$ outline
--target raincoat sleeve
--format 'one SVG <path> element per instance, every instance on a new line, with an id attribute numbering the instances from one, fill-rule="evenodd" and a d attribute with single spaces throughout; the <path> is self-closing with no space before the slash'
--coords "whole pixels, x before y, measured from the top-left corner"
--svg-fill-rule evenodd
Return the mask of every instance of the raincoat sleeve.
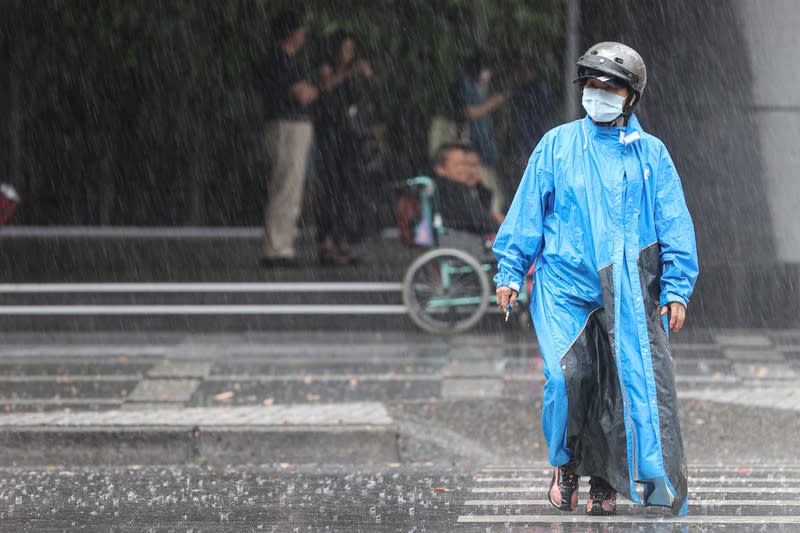
<path id="1" fill-rule="evenodd" d="M 544 221 L 553 192 L 553 174 L 547 160 L 545 147 L 546 143 L 542 140 L 532 155 L 504 221 L 498 231 L 493 247 L 493 251 L 498 261 L 498 272 L 493 279 L 498 287 L 505 286 L 519 292 L 525 276 L 543 249 L 543 241 Z"/>
<path id="2" fill-rule="evenodd" d="M 693 223 L 686 205 L 681 182 L 667 149 L 662 145 L 656 184 L 655 213 L 655 227 L 661 251 L 662 272 L 660 302 L 662 306 L 670 302 L 677 302 L 687 305 L 699 273 L 698 260 Z"/>

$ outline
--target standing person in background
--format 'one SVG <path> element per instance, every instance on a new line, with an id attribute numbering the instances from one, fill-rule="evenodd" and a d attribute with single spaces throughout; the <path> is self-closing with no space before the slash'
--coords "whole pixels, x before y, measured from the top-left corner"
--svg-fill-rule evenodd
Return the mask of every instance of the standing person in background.
<path id="1" fill-rule="evenodd" d="M 499 205 L 504 205 L 504 198 L 497 175 L 497 168 L 499 157 L 493 127 L 489 115 L 506 101 L 506 95 L 502 93 L 489 94 L 489 86 L 493 73 L 487 57 L 481 52 L 475 52 L 464 64 L 463 71 L 453 87 L 452 94 L 453 104 L 462 139 L 468 139 L 471 145 L 475 147 L 481 159 L 483 178 L 483 182 L 492 192 Z"/>
<path id="2" fill-rule="evenodd" d="M 268 185 L 268 200 L 265 207 L 264 232 L 261 265 L 267 267 L 292 267 L 298 265 L 294 242 L 295 230 L 300 211 L 306 175 L 309 148 L 313 132 L 308 106 L 318 98 L 318 90 L 314 85 L 302 79 L 294 56 L 305 42 L 306 31 L 298 15 L 290 10 L 276 16 L 272 21 L 271 36 L 273 43 L 266 61 L 258 73 L 264 103 L 266 118 L 265 147 L 271 162 L 271 173 Z"/>
<path id="3" fill-rule="evenodd" d="M 318 72 L 321 95 L 315 118 L 318 148 L 320 152 L 317 210 L 318 256 L 321 265 L 339 265 L 357 263 L 360 259 L 351 248 L 351 240 L 359 225 L 363 183 L 365 172 L 362 166 L 362 148 L 367 137 L 372 135 L 373 122 L 367 102 L 360 97 L 353 83 L 355 76 L 360 75 L 370 79 L 373 74 L 370 64 L 365 60 L 356 58 L 354 36 L 344 32 L 336 32 L 328 38 Z"/>
<path id="4" fill-rule="evenodd" d="M 643 130 L 633 110 L 641 99 L 647 80 L 646 66 L 638 52 L 621 43 L 604 42 L 594 45 L 576 62 L 586 117 L 548 131 L 534 150 L 505 220 L 498 232 L 493 249 L 498 261 L 497 302 L 503 311 L 514 304 L 525 274 L 536 263 L 530 309 L 544 363 L 545 381 L 541 422 L 554 472 L 547 494 L 552 505 L 563 511 L 573 511 L 578 505 L 580 475 L 591 476 L 587 515 L 615 514 L 617 491 L 639 504 L 670 507 L 674 514 L 687 514 L 688 484 L 668 332 L 681 330 L 699 270 L 694 230 L 678 174 L 664 143 Z M 643 498 L 637 490 L 637 483 L 643 486 Z"/>
<path id="5" fill-rule="evenodd" d="M 515 190 L 524 171 L 531 154 L 541 138 L 554 124 L 553 116 L 555 101 L 552 91 L 544 81 L 537 78 L 536 62 L 531 55 L 521 55 L 518 59 L 516 65 L 516 84 L 509 99 L 510 122 L 509 143 L 510 160 L 509 165 L 509 173 L 513 181 L 511 184 Z"/>
<path id="6" fill-rule="evenodd" d="M 464 162 L 467 174 L 466 185 L 477 194 L 483 206 L 489 213 L 490 217 L 496 221 L 498 225 L 503 222 L 504 216 L 500 211 L 495 198 L 491 191 L 482 184 L 482 169 L 480 163 L 480 158 L 474 147 L 467 145 L 464 148 Z"/>

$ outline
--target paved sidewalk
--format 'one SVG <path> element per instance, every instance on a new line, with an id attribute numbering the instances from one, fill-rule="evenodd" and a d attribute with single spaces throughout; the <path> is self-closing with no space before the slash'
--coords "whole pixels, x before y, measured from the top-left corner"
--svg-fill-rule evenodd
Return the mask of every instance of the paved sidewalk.
<path id="1" fill-rule="evenodd" d="M 526 457 L 545 449 L 539 419 L 544 378 L 538 347 L 532 335 L 472 333 L 450 338 L 398 332 L 343 332 L 334 333 L 186 334 L 8 334 L 0 354 L 0 444 L 6 464 L 181 463 L 203 457 L 220 464 L 257 461 L 314 462 L 323 454 L 330 461 L 387 462 L 450 460 L 485 462 Z M 742 457 L 751 460 L 765 449 L 776 458 L 792 453 L 785 442 L 796 437 L 796 419 L 800 409 L 800 331 L 711 331 L 693 330 L 674 335 L 673 350 L 684 437 L 694 453 L 714 457 Z M 746 417 L 754 427 L 741 434 L 737 426 Z M 706 445 L 711 433 L 723 447 Z"/>
<path id="2" fill-rule="evenodd" d="M 296 409 L 288 418 L 296 422 L 306 419 L 323 424 L 348 423 L 351 418 L 340 414 L 352 408 L 353 423 L 367 423 L 370 416 L 379 421 L 386 415 L 375 406 L 398 401 L 446 400 L 539 397 L 544 377 L 534 336 L 468 334 L 453 338 L 380 332 L 303 335 L 284 333 L 237 335 L 101 335 L 55 334 L 50 337 L 10 335 L 0 351 L 0 411 L 0 425 L 58 425 L 73 420 L 70 424 L 151 424 L 158 419 L 184 421 L 196 416 L 213 425 L 217 418 L 228 419 L 234 408 L 239 424 L 269 425 L 285 416 L 287 408 Z M 800 331 L 730 331 L 691 331 L 674 336 L 673 343 L 679 398 L 800 411 Z"/>

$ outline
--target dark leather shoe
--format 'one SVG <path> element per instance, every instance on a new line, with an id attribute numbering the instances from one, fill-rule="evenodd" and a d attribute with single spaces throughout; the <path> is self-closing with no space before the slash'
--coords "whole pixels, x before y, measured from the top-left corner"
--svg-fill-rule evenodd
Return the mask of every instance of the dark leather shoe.
<path id="1" fill-rule="evenodd" d="M 616 514 L 616 497 L 617 491 L 603 478 L 592 476 L 590 479 L 590 484 L 589 501 L 587 502 L 586 511 L 587 515 L 598 516 L 608 516 Z"/>
<path id="2" fill-rule="evenodd" d="M 260 259 L 259 264 L 262 268 L 295 268 L 300 266 L 299 262 L 295 258 L 291 257 L 285 257 L 269 258 L 265 257 Z"/>

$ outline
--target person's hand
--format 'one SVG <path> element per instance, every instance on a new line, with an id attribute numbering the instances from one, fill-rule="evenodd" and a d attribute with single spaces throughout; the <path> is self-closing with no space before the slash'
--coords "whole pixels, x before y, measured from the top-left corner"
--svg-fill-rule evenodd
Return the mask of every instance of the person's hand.
<path id="1" fill-rule="evenodd" d="M 509 304 L 513 307 L 516 306 L 516 302 L 518 294 L 518 292 L 508 287 L 504 286 L 499 286 L 496 291 L 497 299 L 497 304 L 505 313 Z"/>
<path id="2" fill-rule="evenodd" d="M 684 324 L 686 313 L 686 308 L 682 303 L 676 302 L 669 302 L 667 305 L 662 307 L 659 315 L 663 316 L 669 312 L 669 329 L 675 332 L 679 331 Z"/>
<path id="3" fill-rule="evenodd" d="M 501 93 L 496 93 L 489 97 L 489 101 L 491 102 L 492 107 L 495 107 L 500 105 L 504 103 L 506 99 L 506 97 L 505 93 L 499 92 Z"/>
<path id="4" fill-rule="evenodd" d="M 370 64 L 367 60 L 362 59 L 357 62 L 356 69 L 359 72 L 365 77 L 369 78 L 373 76 L 373 71 Z"/>

